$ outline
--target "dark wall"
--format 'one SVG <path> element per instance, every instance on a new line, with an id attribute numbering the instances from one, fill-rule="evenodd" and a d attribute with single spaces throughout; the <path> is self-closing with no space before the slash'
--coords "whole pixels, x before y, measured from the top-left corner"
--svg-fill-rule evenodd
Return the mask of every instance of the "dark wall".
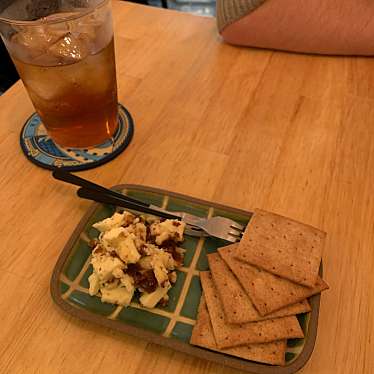
<path id="1" fill-rule="evenodd" d="M 0 93 L 5 91 L 19 79 L 17 72 L 1 39 L 0 37 Z"/>

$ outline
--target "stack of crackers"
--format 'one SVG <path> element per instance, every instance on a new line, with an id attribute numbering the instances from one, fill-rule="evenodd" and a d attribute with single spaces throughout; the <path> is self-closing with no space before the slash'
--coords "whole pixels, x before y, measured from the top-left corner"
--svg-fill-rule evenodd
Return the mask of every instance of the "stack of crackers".
<path id="1" fill-rule="evenodd" d="M 326 234 L 318 229 L 266 211 L 256 210 L 245 231 L 242 239 L 239 243 L 220 248 L 217 253 L 208 254 L 209 271 L 199 273 L 203 290 L 196 323 L 191 339 L 192 344 L 249 360 L 276 365 L 284 365 L 287 339 L 305 337 L 296 316 L 301 313 L 311 312 L 311 308 L 307 298 L 329 288 L 328 285 L 318 276 Z"/>

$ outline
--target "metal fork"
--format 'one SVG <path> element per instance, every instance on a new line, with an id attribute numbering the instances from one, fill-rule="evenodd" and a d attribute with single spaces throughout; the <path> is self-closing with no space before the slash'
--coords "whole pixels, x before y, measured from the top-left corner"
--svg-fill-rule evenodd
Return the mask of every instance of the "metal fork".
<path id="1" fill-rule="evenodd" d="M 211 236 L 228 241 L 234 243 L 240 241 L 246 226 L 241 225 L 235 221 L 225 217 L 217 216 L 209 218 L 202 218 L 195 216 L 189 214 L 184 212 L 169 212 L 181 217 L 182 221 L 188 222 L 191 226 L 189 231 L 193 231 L 194 226 L 198 227 L 203 230 L 205 234 L 202 234 L 201 231 L 196 231 L 196 236 Z M 165 213 L 169 211 L 164 210 Z"/>
<path id="2" fill-rule="evenodd" d="M 121 197 L 117 195 L 107 194 L 102 191 L 97 191 L 86 187 L 82 187 L 77 192 L 78 196 L 108 204 L 111 204 L 137 210 L 137 211 L 149 213 L 166 218 L 175 219 L 180 219 L 187 224 L 185 231 L 187 235 L 198 237 L 203 237 L 212 236 L 234 243 L 240 241 L 242 235 L 245 227 L 234 221 L 225 217 L 216 216 L 209 218 L 202 218 L 183 212 L 178 212 L 165 210 L 153 205 L 146 206 L 136 205 L 132 202 L 127 201 L 125 196 Z"/>
<path id="3" fill-rule="evenodd" d="M 245 227 L 230 219 L 223 217 L 202 218 L 183 212 L 177 212 L 164 210 L 157 206 L 147 204 L 141 201 L 131 198 L 72 174 L 63 170 L 55 170 L 53 173 L 54 178 L 82 187 L 76 192 L 80 197 L 104 203 L 128 208 L 137 211 L 151 214 L 168 219 L 179 219 L 183 221 L 187 224 L 186 230 L 186 234 L 199 237 L 208 236 L 213 236 L 233 243 L 239 241 L 243 233 Z"/>

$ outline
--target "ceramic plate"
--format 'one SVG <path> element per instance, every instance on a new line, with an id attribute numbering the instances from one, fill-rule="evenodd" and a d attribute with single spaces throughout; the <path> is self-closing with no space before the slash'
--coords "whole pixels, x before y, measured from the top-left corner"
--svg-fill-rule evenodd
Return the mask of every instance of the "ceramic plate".
<path id="1" fill-rule="evenodd" d="M 169 302 L 167 306 L 148 310 L 141 307 L 136 300 L 127 308 L 101 302 L 100 298 L 88 294 L 88 277 L 93 272 L 89 263 L 91 250 L 88 244 L 90 240 L 98 236 L 98 231 L 92 227 L 92 224 L 112 215 L 115 210 L 112 206 L 94 204 L 82 219 L 63 250 L 54 269 L 51 281 L 51 293 L 54 300 L 63 310 L 77 317 L 165 346 L 202 358 L 254 373 L 271 374 L 288 374 L 296 372 L 307 362 L 313 350 L 316 337 L 320 299 L 320 295 L 313 296 L 309 300 L 313 311 L 297 316 L 306 338 L 288 340 L 286 356 L 286 367 L 274 366 L 257 363 L 201 348 L 189 344 L 191 333 L 197 317 L 197 311 L 202 290 L 198 272 L 208 270 L 207 255 L 230 243 L 214 238 L 197 238 L 186 236 L 182 246 L 186 251 L 183 269 L 178 269 L 178 280 L 169 293 Z M 121 185 L 113 188 L 137 199 L 174 211 L 184 211 L 201 217 L 224 216 L 246 225 L 252 213 L 169 192 L 143 186 L 129 185 Z"/>

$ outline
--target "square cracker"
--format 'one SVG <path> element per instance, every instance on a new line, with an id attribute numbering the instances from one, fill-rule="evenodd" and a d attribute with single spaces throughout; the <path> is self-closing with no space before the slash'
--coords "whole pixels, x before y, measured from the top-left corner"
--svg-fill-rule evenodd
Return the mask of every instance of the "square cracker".
<path id="1" fill-rule="evenodd" d="M 241 345 L 263 343 L 290 338 L 303 338 L 304 334 L 295 316 L 291 316 L 257 322 L 253 322 L 244 324 L 228 324 L 225 320 L 224 311 L 213 282 L 210 272 L 201 272 L 200 277 L 210 317 L 216 342 L 219 349 L 228 348 Z"/>
<path id="2" fill-rule="evenodd" d="M 327 284 L 318 276 L 317 282 L 313 288 L 303 286 L 282 278 L 243 262 L 235 258 L 235 253 L 239 244 L 234 244 L 217 249 L 219 254 L 237 277 L 242 286 L 261 315 L 267 315 L 287 306 L 298 302 L 329 288 Z"/>
<path id="3" fill-rule="evenodd" d="M 307 300 L 291 305 L 276 312 L 269 314 L 265 317 L 260 314 L 255 307 L 237 279 L 225 262 L 218 253 L 212 253 L 207 256 L 212 277 L 223 307 L 227 323 L 242 323 L 251 322 L 275 318 L 293 315 L 310 311 L 311 309 Z"/>
<path id="4" fill-rule="evenodd" d="M 256 209 L 245 231 L 237 252 L 237 258 L 274 274 L 290 280 L 308 287 L 313 287 L 317 281 L 322 252 L 325 242 L 326 234 L 320 230 L 285 217 L 272 213 Z"/>
<path id="5" fill-rule="evenodd" d="M 286 340 L 282 340 L 273 342 L 260 344 L 246 345 L 219 350 L 215 340 L 212 327 L 204 296 L 202 295 L 200 302 L 197 321 L 193 329 L 190 343 L 202 347 L 230 355 L 253 361 L 274 365 L 285 365 Z"/>

